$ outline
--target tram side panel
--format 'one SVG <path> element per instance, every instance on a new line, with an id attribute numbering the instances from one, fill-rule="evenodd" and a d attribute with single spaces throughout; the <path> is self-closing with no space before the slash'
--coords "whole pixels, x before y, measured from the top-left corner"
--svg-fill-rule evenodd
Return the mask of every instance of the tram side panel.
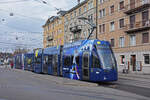
<path id="1" fill-rule="evenodd" d="M 33 71 L 33 65 L 34 61 L 33 63 L 34 55 L 33 53 L 26 53 L 25 56 L 25 64 L 24 64 L 25 66 L 25 70 L 32 71 Z"/>
<path id="2" fill-rule="evenodd" d="M 63 66 L 62 64 L 63 68 L 62 66 L 62 73 L 63 77 L 68 78 L 70 78 L 70 75 L 71 71 L 70 73 L 71 67 L 71 55 L 67 55 L 63 54 L 62 59 L 63 64 L 62 62 Z"/>
<path id="3" fill-rule="evenodd" d="M 34 55 L 34 72 L 37 73 L 42 73 L 42 69 L 43 61 L 43 49 L 38 49 L 40 50 L 35 50 Z"/>
<path id="4" fill-rule="evenodd" d="M 61 73 L 60 68 L 60 62 L 61 64 L 60 59 L 61 59 L 60 54 L 60 47 L 52 47 L 44 49 L 44 55 L 43 53 L 44 57 L 44 61 L 42 62 L 44 62 L 43 69 L 44 72 L 50 75 L 60 76 L 60 71 Z"/>

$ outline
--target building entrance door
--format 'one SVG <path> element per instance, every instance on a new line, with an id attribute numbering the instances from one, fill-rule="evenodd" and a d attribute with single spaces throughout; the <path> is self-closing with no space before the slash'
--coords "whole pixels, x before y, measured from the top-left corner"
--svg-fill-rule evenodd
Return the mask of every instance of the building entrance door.
<path id="1" fill-rule="evenodd" d="M 133 71 L 136 71 L 136 55 L 131 55 L 131 62 L 130 60 Z"/>

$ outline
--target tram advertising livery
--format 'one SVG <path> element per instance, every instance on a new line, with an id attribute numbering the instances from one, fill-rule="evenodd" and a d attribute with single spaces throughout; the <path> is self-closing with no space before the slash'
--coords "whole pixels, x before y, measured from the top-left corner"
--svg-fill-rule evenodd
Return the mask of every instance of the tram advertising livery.
<path id="1" fill-rule="evenodd" d="M 33 66 L 34 60 L 34 53 L 32 52 L 28 52 L 30 53 L 26 53 L 24 54 L 25 58 L 24 67 L 25 70 L 34 71 L 34 64 Z"/>
<path id="2" fill-rule="evenodd" d="M 109 42 L 105 41 L 95 40 L 82 40 L 72 43 L 66 44 L 63 46 L 58 46 L 41 49 L 34 50 L 34 53 L 24 54 L 25 58 L 29 60 L 24 60 L 24 66 L 28 65 L 28 67 L 25 67 L 28 70 L 33 71 L 36 73 L 43 73 L 51 75 L 61 76 L 67 78 L 78 80 L 83 80 L 95 82 L 104 82 L 117 81 L 118 77 L 117 66 L 116 62 L 115 57 L 111 48 Z M 21 68 L 20 62 L 22 58 L 23 54 L 22 53 L 21 58 L 19 54 L 16 58 L 15 62 L 17 66 L 16 68 Z"/>
<path id="3" fill-rule="evenodd" d="M 42 73 L 43 61 L 43 49 L 39 48 L 41 49 L 38 49 L 34 50 L 34 65 L 33 63 L 34 68 L 34 72 L 37 73 Z"/>

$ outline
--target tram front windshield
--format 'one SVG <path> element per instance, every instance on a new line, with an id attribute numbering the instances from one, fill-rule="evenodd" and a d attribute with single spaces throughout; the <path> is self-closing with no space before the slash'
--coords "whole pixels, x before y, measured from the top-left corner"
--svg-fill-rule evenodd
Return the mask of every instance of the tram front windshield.
<path id="1" fill-rule="evenodd" d="M 101 45 L 97 46 L 97 51 L 99 56 L 104 69 L 111 69 L 116 67 L 116 64 L 114 55 L 109 45 Z"/>

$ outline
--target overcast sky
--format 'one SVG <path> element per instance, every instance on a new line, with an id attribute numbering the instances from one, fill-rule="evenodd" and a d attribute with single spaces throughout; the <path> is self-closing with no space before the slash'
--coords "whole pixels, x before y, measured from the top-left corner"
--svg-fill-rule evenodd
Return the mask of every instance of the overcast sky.
<path id="1" fill-rule="evenodd" d="M 9 51 L 13 50 L 17 48 L 29 48 L 42 47 L 42 38 L 43 40 L 42 33 L 43 31 L 42 26 L 50 16 L 55 15 L 57 14 L 56 8 L 60 8 L 63 10 L 67 10 L 71 8 L 77 4 L 77 0 L 43 0 L 44 1 L 48 3 L 46 4 L 45 5 L 42 1 L 42 0 L 0 0 L 0 51 Z M 10 16 L 11 13 L 13 13 L 13 16 Z"/>

